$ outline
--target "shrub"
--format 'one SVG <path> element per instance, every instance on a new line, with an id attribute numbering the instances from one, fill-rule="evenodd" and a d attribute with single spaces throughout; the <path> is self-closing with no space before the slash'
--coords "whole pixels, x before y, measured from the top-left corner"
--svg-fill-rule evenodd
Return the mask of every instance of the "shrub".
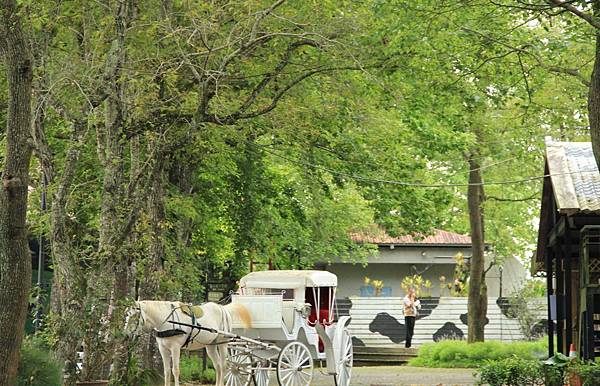
<path id="1" fill-rule="evenodd" d="M 58 386 L 62 385 L 62 369 L 60 364 L 55 358 L 51 351 L 41 343 L 39 339 L 30 338 L 28 337 L 23 342 L 19 364 L 17 378 L 17 386 Z"/>
<path id="2" fill-rule="evenodd" d="M 144 368 L 139 361 L 139 358 L 135 355 L 130 355 L 127 368 L 127 377 L 126 381 L 128 386 L 141 386 L 160 385 L 164 384 L 162 377 L 163 374 L 161 370 L 154 368 Z"/>
<path id="3" fill-rule="evenodd" d="M 484 364 L 486 360 L 499 360 L 514 357 L 531 360 L 544 358 L 547 352 L 547 345 L 546 341 L 504 343 L 499 341 L 491 341 L 469 344 L 465 341 L 453 340 L 446 340 L 441 342 L 424 344 L 419 350 L 418 357 L 411 360 L 409 364 L 415 366 L 448 368 L 455 367 L 473 368 Z"/>
<path id="4" fill-rule="evenodd" d="M 496 361 L 487 361 L 477 370 L 480 385 L 487 384 L 491 386 L 541 386 L 555 383 L 562 378 L 560 369 L 553 366 L 544 365 L 540 360 L 526 360 L 516 357 L 512 357 Z"/>
<path id="5" fill-rule="evenodd" d="M 518 321 L 522 333 L 526 339 L 533 340 L 541 337 L 544 332 L 534 329 L 539 320 L 540 312 L 544 309 L 545 303 L 541 303 L 537 300 L 545 295 L 545 283 L 537 279 L 531 279 L 524 283 L 522 288 L 512 294 L 508 299 L 510 306 L 508 310 L 507 316 L 514 318 Z"/>
<path id="6" fill-rule="evenodd" d="M 600 379 L 600 364 L 594 363 L 581 363 L 573 366 L 572 372 L 580 376 L 583 386 L 592 386 L 597 385 Z"/>
<path id="7" fill-rule="evenodd" d="M 203 365 L 202 358 L 196 355 L 188 355 L 186 354 L 181 356 L 180 361 L 180 380 L 183 382 L 203 382 L 214 383 L 216 379 L 215 372 L 208 362 L 208 365 L 206 371 L 202 372 Z"/>

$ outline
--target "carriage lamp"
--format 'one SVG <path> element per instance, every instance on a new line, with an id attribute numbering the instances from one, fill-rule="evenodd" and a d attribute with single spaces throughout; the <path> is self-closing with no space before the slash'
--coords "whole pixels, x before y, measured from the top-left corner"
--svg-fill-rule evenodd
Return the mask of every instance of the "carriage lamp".
<path id="1" fill-rule="evenodd" d="M 305 303 L 304 305 L 299 308 L 298 309 L 303 318 L 308 318 L 310 315 L 312 306 L 308 303 Z"/>

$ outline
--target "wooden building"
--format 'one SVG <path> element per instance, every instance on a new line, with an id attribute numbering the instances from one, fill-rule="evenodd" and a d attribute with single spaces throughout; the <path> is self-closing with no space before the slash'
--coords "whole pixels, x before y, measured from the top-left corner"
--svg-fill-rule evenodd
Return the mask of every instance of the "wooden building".
<path id="1" fill-rule="evenodd" d="M 577 352 L 583 359 L 592 359 L 600 355 L 600 176 L 590 143 L 576 142 L 555 142 L 546 138 L 546 149 L 545 175 L 550 177 L 544 177 L 537 249 L 534 271 L 545 272 L 547 280 L 548 310 L 549 356 L 557 352 L 568 354 L 571 343 L 575 344 Z M 557 339 L 557 347 L 554 346 L 554 335 Z"/>

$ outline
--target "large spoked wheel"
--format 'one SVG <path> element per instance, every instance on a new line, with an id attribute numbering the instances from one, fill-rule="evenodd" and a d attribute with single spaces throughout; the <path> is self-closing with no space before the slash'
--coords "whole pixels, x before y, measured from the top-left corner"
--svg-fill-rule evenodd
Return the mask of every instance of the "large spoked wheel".
<path id="1" fill-rule="evenodd" d="M 336 361 L 337 373 L 334 377 L 336 386 L 346 386 L 350 385 L 353 363 L 353 347 L 351 335 L 347 329 L 343 329 L 341 343 Z"/>
<path id="2" fill-rule="evenodd" d="M 251 371 L 252 361 L 250 355 L 241 347 L 237 347 L 233 344 L 228 347 L 228 358 L 225 373 L 225 386 L 245 386 L 249 385 L 252 379 L 252 375 Z"/>
<path id="3" fill-rule="evenodd" d="M 271 371 L 269 363 L 260 363 L 260 362 L 256 364 L 256 367 L 253 373 L 253 380 L 255 386 L 268 386 L 269 384 Z"/>
<path id="4" fill-rule="evenodd" d="M 309 386 L 311 382 L 313 374 L 313 360 L 309 350 L 302 342 L 289 342 L 282 350 L 279 355 L 277 365 L 277 379 L 280 386 Z"/>

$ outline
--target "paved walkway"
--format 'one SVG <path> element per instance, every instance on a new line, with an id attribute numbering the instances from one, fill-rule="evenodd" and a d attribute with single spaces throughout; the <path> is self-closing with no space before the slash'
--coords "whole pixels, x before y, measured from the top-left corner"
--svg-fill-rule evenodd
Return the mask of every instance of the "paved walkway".
<path id="1" fill-rule="evenodd" d="M 452 386 L 471 386 L 476 385 L 476 380 L 473 374 L 474 369 L 438 369 L 403 366 L 375 366 L 371 367 L 354 367 L 351 385 L 362 386 L 382 386 L 419 385 Z M 312 386 L 334 386 L 334 382 L 332 377 L 323 375 L 316 369 L 315 370 Z M 276 375 L 272 373 L 270 386 L 277 385 L 276 379 Z"/>
<path id="2" fill-rule="evenodd" d="M 437 369 L 403 366 L 379 366 L 375 367 L 354 367 L 351 385 L 364 386 L 387 386 L 410 385 L 476 385 L 476 380 L 471 369 Z M 324 376 L 316 371 L 313 381 L 313 386 L 333 386 L 334 383 L 331 376 Z"/>

